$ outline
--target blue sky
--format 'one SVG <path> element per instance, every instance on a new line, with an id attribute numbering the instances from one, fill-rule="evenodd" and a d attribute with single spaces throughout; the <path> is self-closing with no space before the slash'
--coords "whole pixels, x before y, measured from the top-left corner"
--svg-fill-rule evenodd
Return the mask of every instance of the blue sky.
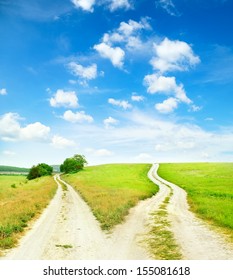
<path id="1" fill-rule="evenodd" d="M 233 112 L 232 108 L 233 94 L 233 38 L 232 34 L 233 18 L 233 0 L 137 0 L 45 0 L 0 0 L 0 164 L 30 167 L 38 163 L 61 164 L 64 159 L 77 153 L 85 155 L 90 165 L 115 162 L 166 162 L 205 161 L 232 161 L 233 153 Z"/>

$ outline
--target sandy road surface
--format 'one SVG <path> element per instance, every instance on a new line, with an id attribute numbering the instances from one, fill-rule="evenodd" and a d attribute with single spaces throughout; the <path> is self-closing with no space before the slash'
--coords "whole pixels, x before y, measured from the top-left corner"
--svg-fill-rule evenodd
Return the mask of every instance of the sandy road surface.
<path id="1" fill-rule="evenodd" d="M 148 226 L 151 222 L 151 213 L 157 210 L 162 202 L 170 193 L 172 187 L 173 193 L 168 208 L 169 217 L 172 224 L 172 230 L 179 245 L 185 259 L 233 259 L 233 249 L 231 245 L 227 245 L 222 237 L 213 232 L 201 221 L 194 216 L 188 209 L 185 191 L 175 185 L 164 180 L 157 175 L 158 164 L 154 164 L 147 176 L 156 184 L 159 185 L 160 190 L 156 195 L 149 199 L 139 202 L 138 205 L 131 209 L 129 214 L 126 218 L 124 223 L 118 225 L 108 234 L 102 231 L 98 223 L 92 213 L 89 207 L 72 187 L 65 183 L 67 187 L 67 191 L 62 190 L 61 184 L 61 180 L 57 174 L 55 178 L 58 185 L 58 190 L 54 198 L 50 204 L 28 232 L 21 240 L 18 247 L 11 250 L 1 259 L 58 259 L 62 260 L 69 259 L 99 260 L 150 259 L 152 259 L 141 241 L 145 236 L 148 230 Z"/>
<path id="2" fill-rule="evenodd" d="M 93 259 L 151 259 L 145 248 L 143 248 L 140 242 L 141 238 L 146 232 L 146 225 L 150 217 L 149 213 L 157 208 L 167 194 L 167 189 L 162 187 L 157 195 L 149 199 L 140 202 L 136 207 L 132 208 L 124 223 L 115 227 L 113 231 L 107 234 L 101 230 L 99 225 L 88 206 L 73 188 L 64 182 L 67 186 L 68 190 L 64 191 L 61 186 L 59 176 L 56 174 L 55 179 L 58 185 L 58 190 L 54 198 L 47 208 L 20 242 L 18 247 L 8 252 L 4 259 L 70 259 L 84 259 L 88 260 Z M 147 175 L 153 180 L 153 174 L 154 166 Z"/>
<path id="3" fill-rule="evenodd" d="M 169 186 L 173 191 L 173 195 L 168 206 L 169 219 L 170 219 L 172 226 L 172 231 L 173 231 L 178 244 L 180 245 L 184 258 L 190 260 L 233 260 L 233 248 L 232 244 L 228 244 L 224 238 L 215 232 L 207 225 L 201 220 L 196 217 L 193 213 L 189 211 L 189 206 L 187 202 L 187 195 L 185 191 L 179 187 L 174 184 L 167 181 L 161 178 L 156 174 L 155 177 L 164 187 Z"/>

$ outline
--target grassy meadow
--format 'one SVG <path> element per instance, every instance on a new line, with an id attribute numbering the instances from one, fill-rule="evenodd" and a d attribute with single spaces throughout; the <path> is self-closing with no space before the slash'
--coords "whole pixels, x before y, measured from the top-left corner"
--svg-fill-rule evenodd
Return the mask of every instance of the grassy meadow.
<path id="1" fill-rule="evenodd" d="M 192 211 L 198 214 L 202 218 L 223 229 L 229 234 L 233 241 L 233 163 L 191 163 L 179 164 L 160 164 L 158 174 L 163 178 L 176 184 L 186 190 L 188 194 L 188 201 Z"/>
<path id="2" fill-rule="evenodd" d="M 137 201 L 150 197 L 158 191 L 158 187 L 148 179 L 147 174 L 152 165 L 149 164 L 110 164 L 106 165 L 88 167 L 76 174 L 63 175 L 62 178 L 76 189 L 90 206 L 94 214 L 101 224 L 102 229 L 109 230 L 115 225 L 121 222 L 128 213 L 129 209 L 137 204 Z"/>
<path id="3" fill-rule="evenodd" d="M 52 177 L 44 177 L 37 179 L 29 181 L 26 178 L 26 176 L 16 175 L 0 175 L 0 249 L 10 248 L 14 246 L 17 240 L 17 236 L 23 231 L 29 221 L 34 217 L 39 214 L 44 207 L 46 207 L 49 202 L 54 195 L 56 191 L 57 186 L 55 182 Z"/>

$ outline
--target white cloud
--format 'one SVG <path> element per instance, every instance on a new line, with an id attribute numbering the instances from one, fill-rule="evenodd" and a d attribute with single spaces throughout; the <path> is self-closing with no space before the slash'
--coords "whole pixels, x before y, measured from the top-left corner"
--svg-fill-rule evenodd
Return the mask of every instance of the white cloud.
<path id="1" fill-rule="evenodd" d="M 170 77 L 160 76 L 156 74 L 151 74 L 153 75 L 146 75 L 144 79 L 144 83 L 148 88 L 147 87 L 147 92 L 152 94 L 157 93 L 161 93 L 173 95 L 177 98 L 176 99 L 187 104 L 193 103 L 192 102 L 187 96 L 184 89 L 182 84 L 178 85 L 177 85 L 175 77 Z"/>
<path id="2" fill-rule="evenodd" d="M 112 127 L 114 125 L 118 124 L 119 121 L 111 117 L 106 118 L 108 119 L 104 119 L 104 122 L 103 120 L 105 127 L 106 129 L 107 127 L 107 129 Z"/>
<path id="3" fill-rule="evenodd" d="M 94 49 L 99 52 L 100 56 L 101 56 L 104 58 L 110 59 L 110 60 L 115 67 L 122 68 L 124 63 L 125 52 L 119 47 L 112 47 L 107 44 L 103 42 L 97 45 L 94 45 Z"/>
<path id="4" fill-rule="evenodd" d="M 87 148 L 86 151 L 87 152 L 91 154 L 92 155 L 102 157 L 108 156 L 112 156 L 113 154 L 113 152 L 109 150 L 105 149 L 99 149 Z"/>
<path id="5" fill-rule="evenodd" d="M 109 98 L 108 101 L 108 103 L 116 106 L 122 107 L 124 109 L 128 109 L 132 107 L 131 103 L 130 105 L 128 101 L 122 100 L 118 100 L 111 98 Z"/>
<path id="6" fill-rule="evenodd" d="M 22 141 L 26 140 L 37 141 L 42 141 L 47 139 L 49 135 L 50 131 L 50 128 L 38 122 L 30 124 L 24 127 L 21 127 L 19 120 L 21 120 L 21 118 L 18 114 L 10 112 L 0 117 L 0 136 L 3 141 L 18 141 L 22 140 Z"/>
<path id="7" fill-rule="evenodd" d="M 144 97 L 136 94 L 137 93 L 133 93 L 131 97 L 131 100 L 137 102 L 143 101 L 144 99 Z"/>
<path id="8" fill-rule="evenodd" d="M 155 106 L 156 110 L 160 112 L 160 113 L 164 113 L 165 114 L 173 112 L 178 106 L 178 100 L 175 98 L 169 98 L 167 99 L 161 103 L 156 104 Z"/>
<path id="9" fill-rule="evenodd" d="M 177 10 L 173 2 L 171 1 L 173 0 L 157 0 L 156 2 L 157 6 L 159 6 L 163 8 L 166 12 L 172 16 L 179 16 L 180 14 Z"/>
<path id="10" fill-rule="evenodd" d="M 173 91 L 177 88 L 176 80 L 175 77 L 170 77 L 160 76 L 156 74 L 151 74 L 153 75 L 146 75 L 144 79 L 145 85 L 148 86 L 147 92 L 152 94 L 161 92 L 164 93 L 169 93 Z"/>
<path id="11" fill-rule="evenodd" d="M 105 33 L 103 37 L 103 42 L 109 45 L 111 45 L 117 43 L 121 43 L 125 42 L 128 47 L 138 47 L 142 45 L 142 43 L 139 37 L 138 38 L 139 32 L 139 31 L 143 30 L 147 30 L 151 29 L 151 27 L 148 21 L 148 18 L 144 17 L 146 18 L 142 18 L 139 22 L 133 21 L 135 20 L 130 20 L 127 22 L 121 22 L 119 28 L 115 30 L 112 31 L 114 32 Z"/>
<path id="12" fill-rule="evenodd" d="M 21 128 L 20 134 L 20 138 L 23 140 L 46 140 L 48 137 L 49 131 L 50 133 L 50 128 L 44 125 L 39 122 L 35 122 L 37 123 L 30 124 L 23 128 Z"/>
<path id="13" fill-rule="evenodd" d="M 147 29 L 151 29 L 151 27 L 149 23 L 148 22 L 148 18 L 143 18 L 138 22 L 137 22 L 133 20 L 129 20 L 128 23 L 124 22 L 122 22 L 121 21 L 120 26 L 117 31 L 121 34 L 125 36 L 126 38 L 130 36 L 140 30 Z"/>
<path id="14" fill-rule="evenodd" d="M 94 0 L 71 0 L 74 5 L 78 8 L 80 8 L 84 10 L 89 12 L 93 12 L 93 6 L 94 6 L 96 1 Z"/>
<path id="15" fill-rule="evenodd" d="M 118 28 L 108 32 L 104 34 L 100 44 L 97 44 L 93 47 L 102 57 L 110 59 L 112 63 L 115 67 L 122 68 L 124 63 L 125 55 L 124 47 L 127 51 L 133 52 L 138 51 L 143 49 L 145 44 L 142 41 L 140 37 L 140 30 L 146 30 L 151 29 L 148 17 L 143 17 L 139 22 L 132 20 L 127 21 L 129 22 L 121 22 Z"/>
<path id="16" fill-rule="evenodd" d="M 54 135 L 56 136 L 53 136 L 52 140 L 51 145 L 56 148 L 61 149 L 74 146 L 75 144 L 75 142 L 71 140 L 69 140 L 58 135 Z"/>
<path id="17" fill-rule="evenodd" d="M 89 115 L 85 114 L 85 112 L 83 111 L 78 112 L 74 113 L 70 110 L 69 110 L 65 112 L 63 116 L 63 119 L 67 121 L 72 123 L 76 123 L 89 122 L 89 123 L 93 122 L 93 117 Z"/>
<path id="18" fill-rule="evenodd" d="M 94 11 L 94 7 L 96 4 L 101 5 L 106 5 L 109 10 L 113 12 L 119 9 L 123 9 L 127 10 L 133 8 L 129 0 L 106 0 L 102 1 L 90 0 L 71 0 L 71 1 L 75 6 L 76 8 L 80 8 L 84 10 L 85 11 L 92 12 Z"/>
<path id="19" fill-rule="evenodd" d="M 200 62 L 200 61 L 199 57 L 194 54 L 192 48 L 185 42 L 177 40 L 173 41 L 172 41 L 167 38 L 165 38 L 161 43 L 155 44 L 154 42 L 154 47 L 156 55 L 156 57 L 153 57 L 150 62 L 155 70 L 159 70 L 162 73 L 170 71 L 184 71 L 188 70 L 190 66 L 194 66 Z"/>
<path id="20" fill-rule="evenodd" d="M 11 113 L 7 113 L 0 117 L 0 135 L 2 140 L 7 141 L 13 141 L 19 138 L 21 128 L 19 123 L 20 117 L 18 114 L 9 112 Z"/>
<path id="21" fill-rule="evenodd" d="M 1 88 L 3 89 L 0 89 L 0 95 L 6 95 L 7 94 L 7 90 L 5 88 Z"/>
<path id="22" fill-rule="evenodd" d="M 81 65 L 74 62 L 70 62 L 68 65 L 68 69 L 70 70 L 73 75 L 84 79 L 91 80 L 96 78 L 97 76 L 97 65 L 95 64 L 93 64 L 90 66 L 85 67 Z"/>
<path id="23" fill-rule="evenodd" d="M 129 2 L 128 0 L 111 0 L 111 2 L 109 6 L 110 10 L 113 11 L 117 10 L 118 9 L 128 9 L 132 8 L 132 6 Z"/>
<path id="24" fill-rule="evenodd" d="M 54 96 L 50 100 L 50 105 L 53 107 L 59 107 L 72 108 L 76 108 L 78 105 L 78 99 L 76 95 L 75 91 L 65 91 L 61 89 L 58 89 Z"/>

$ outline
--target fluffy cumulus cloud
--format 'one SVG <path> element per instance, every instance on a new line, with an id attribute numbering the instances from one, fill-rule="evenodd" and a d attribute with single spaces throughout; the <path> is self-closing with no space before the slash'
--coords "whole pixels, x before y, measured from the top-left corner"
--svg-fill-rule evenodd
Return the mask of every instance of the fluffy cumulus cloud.
<path id="1" fill-rule="evenodd" d="M 71 0 L 72 2 L 75 6 L 75 7 L 83 9 L 84 11 L 93 12 L 93 6 L 94 6 L 96 1 L 94 0 Z"/>
<path id="2" fill-rule="evenodd" d="M 65 112 L 62 118 L 67 121 L 73 123 L 79 123 L 86 122 L 90 123 L 93 122 L 93 117 L 89 115 L 87 115 L 84 111 L 76 112 L 75 113 L 70 110 L 69 110 Z"/>
<path id="3" fill-rule="evenodd" d="M 151 74 L 153 75 L 146 75 L 144 79 L 144 83 L 147 87 L 147 92 L 153 94 L 157 93 L 161 93 L 173 95 L 177 98 L 176 99 L 187 104 L 193 103 L 192 102 L 187 96 L 184 89 L 182 84 L 178 85 L 177 85 L 175 77 L 170 77 L 160 76 L 156 74 Z"/>
<path id="4" fill-rule="evenodd" d="M 132 8 L 132 6 L 128 0 L 111 0 L 109 6 L 110 10 L 113 11 L 120 9 L 128 9 Z"/>
<path id="5" fill-rule="evenodd" d="M 147 92 L 153 94 L 158 93 L 166 95 L 172 95 L 173 97 L 167 99 L 162 102 L 155 105 L 156 110 L 162 113 L 170 113 L 177 109 L 179 103 L 185 103 L 190 105 L 190 110 L 197 111 L 201 109 L 201 108 L 193 104 L 192 100 L 189 99 L 182 83 L 177 84 L 175 76 L 169 77 L 163 73 L 174 71 L 186 71 L 200 62 L 199 57 L 195 55 L 190 45 L 185 42 L 177 40 L 173 41 L 166 38 L 158 43 L 153 43 L 155 54 L 155 56 L 149 61 L 156 73 L 144 76 L 144 85 L 147 86 Z M 160 2 L 166 2 L 165 0 Z"/>
<path id="6" fill-rule="evenodd" d="M 109 98 L 108 101 L 108 103 L 116 106 L 121 107 L 124 109 L 128 109 L 132 108 L 132 106 L 128 101 L 122 100 L 118 100 L 111 98 Z"/>
<path id="7" fill-rule="evenodd" d="M 132 50 L 134 51 L 143 48 L 143 43 L 140 37 L 140 31 L 144 30 L 151 29 L 151 27 L 148 21 L 148 18 L 142 18 L 139 22 L 132 20 L 127 21 L 129 22 L 121 22 L 119 27 L 109 32 L 104 34 L 99 44 L 94 45 L 94 49 L 104 58 L 110 59 L 110 60 L 115 67 L 122 68 L 124 64 L 125 54 L 125 49 L 129 51 Z"/>
<path id="8" fill-rule="evenodd" d="M 89 66 L 85 67 L 80 64 L 78 64 L 74 62 L 70 62 L 67 66 L 68 66 L 68 68 L 74 76 L 76 76 L 85 80 L 91 80 L 96 78 L 97 76 L 97 65 L 95 64 L 93 64 Z"/>
<path id="9" fill-rule="evenodd" d="M 148 21 L 148 18 L 143 18 L 138 22 L 130 19 L 128 22 L 121 22 L 119 27 L 116 32 L 117 35 L 117 33 L 123 35 L 125 39 L 130 37 L 132 35 L 136 35 L 138 31 L 143 30 L 151 29 L 151 27 Z"/>
<path id="10" fill-rule="evenodd" d="M 108 119 L 104 119 L 104 122 L 103 120 L 105 128 L 108 128 L 106 129 L 111 128 L 115 125 L 118 124 L 119 121 L 111 117 L 106 118 Z"/>
<path id="11" fill-rule="evenodd" d="M 96 4 L 100 5 L 104 5 L 109 8 L 109 10 L 113 12 L 120 9 L 124 9 L 127 10 L 132 8 L 132 7 L 131 3 L 127 0 L 106 0 L 102 1 L 90 0 L 71 0 L 73 4 L 74 4 L 76 8 L 80 8 L 85 11 L 89 12 L 93 12 L 94 11 L 94 7 Z"/>
<path id="12" fill-rule="evenodd" d="M 99 53 L 101 57 L 109 59 L 112 63 L 114 67 L 122 68 L 123 67 L 125 54 L 124 50 L 119 47 L 112 47 L 107 44 L 103 42 L 102 43 L 95 45 L 94 44 L 94 49 Z"/>
<path id="13" fill-rule="evenodd" d="M 154 48 L 156 56 L 152 58 L 150 62 L 155 70 L 157 70 L 161 72 L 162 73 L 170 71 L 185 71 L 189 69 L 189 67 L 194 66 L 200 62 L 200 61 L 199 57 L 195 55 L 191 47 L 185 42 L 177 40 L 173 41 L 168 39 L 169 38 L 165 38 L 161 43 L 155 44 L 154 43 Z"/>
<path id="14" fill-rule="evenodd" d="M 3 89 L 0 89 L 0 95 L 6 95 L 7 94 L 7 90 L 5 88 L 1 88 Z"/>
<path id="15" fill-rule="evenodd" d="M 48 137 L 49 131 L 50 133 L 50 128 L 44 125 L 39 122 L 35 122 L 37 123 L 30 124 L 25 127 L 21 128 L 20 134 L 20 138 L 24 140 L 46 140 Z"/>
<path id="16" fill-rule="evenodd" d="M 160 112 L 160 113 L 164 113 L 165 114 L 173 112 L 178 106 L 178 100 L 176 98 L 172 98 L 172 97 L 167 99 L 161 103 L 156 104 L 155 106 L 156 110 Z"/>
<path id="17" fill-rule="evenodd" d="M 39 122 L 36 122 L 23 127 L 21 126 L 20 121 L 22 119 L 18 114 L 9 112 L 11 113 L 7 113 L 0 117 L 0 136 L 3 141 L 42 141 L 48 139 L 48 138 L 50 131 L 50 127 L 44 125 Z"/>
<path id="18" fill-rule="evenodd" d="M 144 17 L 146 18 L 143 18 L 138 22 L 130 19 L 128 22 L 121 22 L 119 27 L 116 29 L 110 32 L 104 34 L 103 38 L 103 42 L 107 44 L 112 45 L 119 43 L 124 43 L 129 50 L 132 47 L 137 48 L 141 47 L 143 43 L 142 42 L 139 35 L 140 35 L 140 31 L 144 30 L 148 30 L 152 28 L 151 27 L 148 21 L 148 18 Z"/>
<path id="19" fill-rule="evenodd" d="M 78 99 L 76 95 L 75 91 L 65 91 L 61 89 L 58 89 L 56 93 L 54 95 L 50 100 L 50 105 L 53 107 L 59 107 L 72 108 L 76 108 L 78 105 Z"/>
<path id="20" fill-rule="evenodd" d="M 75 146 L 75 142 L 71 140 L 65 138 L 58 135 L 54 135 L 52 139 L 51 145 L 54 147 L 58 149 L 61 149 L 70 147 Z"/>

